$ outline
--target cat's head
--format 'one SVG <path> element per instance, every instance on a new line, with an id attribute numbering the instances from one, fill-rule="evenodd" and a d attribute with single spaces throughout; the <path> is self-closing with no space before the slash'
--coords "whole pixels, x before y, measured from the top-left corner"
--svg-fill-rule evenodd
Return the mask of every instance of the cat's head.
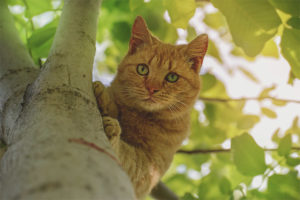
<path id="1" fill-rule="evenodd" d="M 206 34 L 201 35 L 196 38 L 187 45 L 173 45 L 163 43 L 153 36 L 152 36 L 147 27 L 145 21 L 139 15 L 136 19 L 132 28 L 132 33 L 129 44 L 129 51 L 119 66 L 117 75 L 115 81 L 118 88 L 118 99 L 121 103 L 133 108 L 145 111 L 158 112 L 164 110 L 176 113 L 191 107 L 199 93 L 200 87 L 199 71 L 205 54 L 207 49 L 208 42 L 208 38 Z"/>

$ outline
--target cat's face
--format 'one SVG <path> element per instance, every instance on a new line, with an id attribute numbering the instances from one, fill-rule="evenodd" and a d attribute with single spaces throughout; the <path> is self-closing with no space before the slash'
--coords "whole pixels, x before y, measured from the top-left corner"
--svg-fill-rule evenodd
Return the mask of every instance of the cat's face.
<path id="1" fill-rule="evenodd" d="M 118 83 L 118 99 L 127 106 L 141 110 L 155 112 L 162 110 L 167 110 L 174 114 L 187 109 L 193 104 L 200 90 L 199 70 L 207 47 L 207 36 L 204 35 L 193 44 L 176 46 L 162 43 L 151 35 L 143 21 L 138 21 L 138 17 L 133 27 L 133 31 L 128 55 L 123 60 L 118 69 L 118 73 L 116 79 Z M 199 57 L 195 57 L 195 51 L 199 50 L 201 46 L 201 52 L 196 52 Z M 195 50 L 195 45 L 198 45 Z"/>

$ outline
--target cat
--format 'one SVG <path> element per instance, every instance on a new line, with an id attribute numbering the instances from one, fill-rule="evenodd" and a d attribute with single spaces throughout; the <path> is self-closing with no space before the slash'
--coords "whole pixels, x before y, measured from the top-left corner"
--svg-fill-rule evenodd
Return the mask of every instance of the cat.
<path id="1" fill-rule="evenodd" d="M 169 167 L 174 155 L 179 148 L 183 141 L 188 136 L 190 112 L 197 97 L 200 89 L 200 83 L 199 72 L 208 44 L 208 38 L 206 34 L 202 34 L 197 37 L 187 45 L 173 45 L 163 43 L 150 33 L 145 22 L 142 17 L 138 16 L 135 20 L 132 29 L 132 33 L 129 44 L 129 49 L 127 54 L 119 65 L 117 74 L 110 86 L 106 89 L 101 82 L 94 82 L 94 91 L 103 120 L 103 126 L 112 146 L 115 151 L 122 166 L 129 176 L 135 190 L 136 198 L 141 199 L 147 195 L 156 184 Z"/>

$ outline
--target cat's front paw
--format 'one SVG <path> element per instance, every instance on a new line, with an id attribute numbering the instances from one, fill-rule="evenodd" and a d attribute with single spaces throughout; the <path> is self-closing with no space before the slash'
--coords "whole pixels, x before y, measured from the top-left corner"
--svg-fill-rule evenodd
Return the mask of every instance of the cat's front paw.
<path id="1" fill-rule="evenodd" d="M 93 82 L 93 90 L 96 97 L 100 96 L 103 92 L 105 88 L 105 86 L 99 81 L 95 81 L 97 82 Z"/>
<path id="2" fill-rule="evenodd" d="M 103 126 L 106 134 L 109 139 L 113 138 L 114 137 L 119 137 L 121 133 L 121 128 L 119 124 L 118 120 L 108 116 L 104 116 L 102 117 L 103 121 Z"/>

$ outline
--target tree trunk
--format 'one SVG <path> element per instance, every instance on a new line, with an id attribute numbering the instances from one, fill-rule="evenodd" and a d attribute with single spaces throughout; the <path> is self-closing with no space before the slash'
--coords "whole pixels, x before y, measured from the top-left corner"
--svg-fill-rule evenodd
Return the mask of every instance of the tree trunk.
<path id="1" fill-rule="evenodd" d="M 0 0 L 0 137 L 7 146 L 7 150 L 0 161 L 0 200 L 13 200 L 26 199 L 30 200 L 101 199 L 105 200 L 134 199 L 134 193 L 128 177 L 123 171 L 117 161 L 103 130 L 101 118 L 92 89 L 92 67 L 95 50 L 95 43 L 98 13 L 101 0 L 66 0 L 61 18 L 49 56 L 41 71 L 36 68 L 26 49 L 18 37 L 12 17 L 9 12 L 5 1 Z"/>

